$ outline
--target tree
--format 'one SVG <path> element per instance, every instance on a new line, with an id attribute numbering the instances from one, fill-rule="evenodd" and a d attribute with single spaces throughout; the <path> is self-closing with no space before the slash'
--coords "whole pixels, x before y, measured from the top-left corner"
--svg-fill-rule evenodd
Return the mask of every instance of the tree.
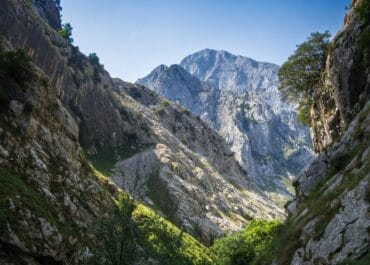
<path id="1" fill-rule="evenodd" d="M 100 62 L 99 58 L 96 53 L 90 53 L 88 56 L 89 61 L 93 64 L 97 66 L 100 66 Z"/>
<path id="2" fill-rule="evenodd" d="M 54 0 L 54 2 L 56 6 L 56 8 L 59 10 L 57 11 L 62 11 L 62 9 L 60 0 Z"/>
<path id="3" fill-rule="evenodd" d="M 136 206 L 133 200 L 126 196 L 121 196 L 110 218 L 106 220 L 102 220 L 96 235 L 99 240 L 104 244 L 95 255 L 91 261 L 92 264 L 122 265 L 126 265 L 133 264 L 136 258 L 136 252 L 137 248 L 136 244 L 135 225 L 132 219 L 133 212 Z"/>
<path id="4" fill-rule="evenodd" d="M 315 91 L 319 90 L 323 86 L 322 81 L 322 73 L 325 68 L 325 63 L 328 51 L 330 40 L 330 33 L 326 30 L 324 33 L 316 32 L 311 34 L 309 38 L 306 41 L 299 45 L 295 51 L 281 67 L 278 73 L 280 84 L 279 89 L 284 100 L 299 104 L 298 107 L 298 118 L 301 123 L 308 125 L 310 125 L 310 110 L 312 103 L 312 97 Z"/>
<path id="5" fill-rule="evenodd" d="M 65 39 L 66 39 L 71 43 L 73 43 L 74 39 L 73 41 L 72 34 L 72 29 L 73 29 L 70 23 L 67 23 L 62 25 L 62 29 L 61 29 L 58 31 L 61 36 Z"/>
<path id="6" fill-rule="evenodd" d="M 276 220 L 253 220 L 246 226 L 245 230 L 220 239 L 217 239 L 211 248 L 216 254 L 220 265 L 240 265 L 253 264 L 254 259 L 269 246 L 280 224 L 280 222 Z"/>

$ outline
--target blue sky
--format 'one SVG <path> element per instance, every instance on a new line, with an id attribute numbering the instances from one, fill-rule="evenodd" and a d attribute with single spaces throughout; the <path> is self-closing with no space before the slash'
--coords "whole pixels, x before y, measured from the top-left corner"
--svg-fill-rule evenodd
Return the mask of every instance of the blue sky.
<path id="1" fill-rule="evenodd" d="M 341 27 L 349 0 L 168 0 L 61 0 L 63 22 L 70 22 L 73 27 L 74 44 L 80 47 L 81 51 L 85 53 L 96 52 L 100 58 L 101 62 L 113 77 L 119 77 L 124 80 L 133 82 L 149 73 L 153 68 L 160 64 L 171 64 L 178 63 L 185 56 L 205 48 L 222 49 L 238 55 L 243 55 L 261 61 L 282 64 L 294 50 L 297 44 L 302 42 L 311 32 L 329 30 L 332 34 L 337 32 Z"/>

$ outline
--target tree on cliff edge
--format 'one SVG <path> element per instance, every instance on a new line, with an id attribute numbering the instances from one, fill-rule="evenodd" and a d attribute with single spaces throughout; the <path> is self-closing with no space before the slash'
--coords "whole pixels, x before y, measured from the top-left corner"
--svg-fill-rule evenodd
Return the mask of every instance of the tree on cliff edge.
<path id="1" fill-rule="evenodd" d="M 312 98 L 314 91 L 320 89 L 322 86 L 322 80 L 321 76 L 324 69 L 330 40 L 330 33 L 326 30 L 324 33 L 316 32 L 311 34 L 306 41 L 298 45 L 295 51 L 280 68 L 278 74 L 280 82 L 279 89 L 282 95 L 283 99 L 294 103 L 298 103 L 297 114 L 298 120 L 302 123 L 309 126 L 311 121 L 310 110 L 312 103 Z"/>

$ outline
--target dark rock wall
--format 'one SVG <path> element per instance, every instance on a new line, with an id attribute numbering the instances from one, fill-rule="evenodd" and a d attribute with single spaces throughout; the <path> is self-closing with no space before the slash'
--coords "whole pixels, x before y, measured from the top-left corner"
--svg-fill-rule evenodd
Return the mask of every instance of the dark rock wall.
<path id="1" fill-rule="evenodd" d="M 370 76 L 369 68 L 365 66 L 363 55 L 358 47 L 358 37 L 364 26 L 357 17 L 353 7 L 346 16 L 344 27 L 335 37 L 331 45 L 324 75 L 324 79 L 325 89 L 316 93 L 314 97 L 314 103 L 312 111 L 312 135 L 314 147 L 316 152 L 320 152 L 337 140 L 347 129 L 349 124 L 370 98 Z M 354 1 L 353 6 L 357 6 L 360 1 Z"/>

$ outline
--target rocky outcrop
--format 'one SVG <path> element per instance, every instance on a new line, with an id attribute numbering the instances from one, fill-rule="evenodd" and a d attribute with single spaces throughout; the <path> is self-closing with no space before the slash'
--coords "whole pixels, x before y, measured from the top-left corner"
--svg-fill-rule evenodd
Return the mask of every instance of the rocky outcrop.
<path id="1" fill-rule="evenodd" d="M 79 129 L 75 120 L 61 102 L 52 93 L 46 77 L 40 70 L 32 69 L 32 75 L 28 79 L 21 83 L 1 74 L 0 78 L 1 100 L 0 127 L 0 169 L 1 187 L 0 196 L 1 206 L 0 229 L 0 264 L 61 264 L 65 262 L 75 264 L 83 261 L 83 249 L 94 249 L 95 233 L 91 228 L 96 221 L 96 217 L 104 218 L 108 213 L 113 205 L 112 194 L 107 193 L 104 186 L 98 180 L 82 154 L 78 141 Z M 5 41 L 1 42 L 0 52 L 4 50 Z M 12 48 L 8 43 L 6 50 Z"/>
<path id="2" fill-rule="evenodd" d="M 203 121 L 187 110 L 173 103 L 159 98 L 151 91 L 139 85 L 134 85 L 116 80 L 120 95 L 124 96 L 122 103 L 126 109 L 135 113 L 141 113 L 140 121 L 142 127 L 148 128 L 153 132 L 156 143 L 128 158 L 117 163 L 112 177 L 115 182 L 134 197 L 160 212 L 169 219 L 185 230 L 208 244 L 215 238 L 227 232 L 239 229 L 252 218 L 280 218 L 284 215 L 283 211 L 264 196 L 260 190 L 250 179 L 246 171 L 240 167 L 222 138 Z"/>
<path id="3" fill-rule="evenodd" d="M 370 104 L 369 102 L 350 125 L 348 129 L 343 135 L 340 141 L 327 148 L 326 152 L 321 154 L 299 177 L 296 182 L 297 198 L 287 206 L 290 213 L 290 219 L 295 221 L 292 229 L 299 229 L 299 238 L 296 250 L 293 255 L 291 264 L 314 264 L 318 262 L 322 264 L 337 264 L 348 258 L 359 259 L 369 252 L 370 238 L 368 231 L 370 224 L 369 212 L 370 206 L 370 169 L 369 165 L 370 157 Z"/>
<path id="4" fill-rule="evenodd" d="M 222 138 L 204 122 L 188 111 L 159 97 L 151 91 L 139 85 L 134 85 L 118 80 L 113 80 L 100 64 L 91 61 L 63 38 L 33 9 L 38 8 L 36 1 L 31 9 L 28 2 L 21 0 L 6 0 L 1 3 L 0 16 L 0 31 L 3 38 L 15 49 L 19 48 L 25 50 L 33 59 L 34 63 L 45 76 L 45 81 L 50 87 L 50 93 L 65 111 L 65 114 L 50 112 L 64 122 L 65 127 L 59 129 L 62 133 L 71 130 L 73 134 L 73 143 L 80 153 L 85 153 L 95 167 L 107 174 L 113 174 L 113 179 L 134 197 L 155 208 L 178 226 L 208 243 L 216 236 L 238 228 L 245 224 L 251 217 L 282 218 L 285 213 L 264 196 L 258 187 L 254 185 L 246 171 L 240 167 Z M 22 105 L 16 102 L 11 104 L 15 113 L 21 113 Z M 72 194 L 62 199 L 67 205 L 74 201 Z M 163 191 L 164 197 L 153 195 L 158 187 Z M 78 177 L 74 185 L 78 185 L 81 177 L 80 172 L 74 172 Z M 40 159 L 40 167 L 48 163 Z M 4 148 L 4 155 L 12 148 Z M 70 140 L 66 140 L 65 146 L 71 145 Z M 74 207 L 71 203 L 71 208 L 74 212 L 78 207 Z M 58 128 L 45 129 L 52 132 Z M 135 183 L 141 183 L 139 189 Z M 83 149 L 77 148 L 79 143 Z"/>
<path id="5" fill-rule="evenodd" d="M 338 32 L 332 42 L 328 57 L 326 63 L 326 67 L 324 77 L 324 83 L 325 87 L 324 91 L 317 91 L 314 97 L 314 104 L 312 110 L 312 135 L 314 148 L 316 152 L 320 152 L 340 138 L 340 136 L 344 133 L 355 116 L 364 106 L 369 99 L 370 95 L 370 72 L 368 67 L 366 67 L 364 54 L 360 50 L 358 44 L 358 37 L 364 26 L 358 19 L 354 8 L 362 1 L 352 1 L 355 3 L 353 7 L 346 16 L 345 24 L 342 30 Z"/>
<path id="6" fill-rule="evenodd" d="M 353 1 L 352 7 L 348 14 L 343 28 L 332 41 L 324 75 L 325 89 L 316 93 L 312 110 L 313 126 L 312 130 L 315 149 L 321 153 L 300 173 L 294 184 L 296 191 L 296 198 L 286 206 L 289 212 L 287 234 L 285 260 L 275 256 L 276 264 L 348 264 L 354 262 L 366 265 L 369 261 L 370 236 L 369 232 L 370 222 L 369 214 L 370 204 L 370 130 L 369 69 L 365 67 L 364 55 L 359 51 L 358 38 L 364 28 L 359 21 L 355 12 L 355 7 L 365 1 Z M 288 239 L 299 238 L 295 243 L 289 244 Z"/>
<path id="7" fill-rule="evenodd" d="M 61 29 L 61 19 L 60 12 L 61 8 L 60 4 L 60 0 L 30 0 L 29 4 L 33 4 L 32 8 L 38 13 L 40 17 L 44 18 L 48 24 L 52 27 L 57 30 Z"/>
<path id="8" fill-rule="evenodd" d="M 257 185 L 276 201 L 281 202 L 286 200 L 291 191 L 288 184 L 313 155 L 310 146 L 310 140 L 308 130 L 297 123 L 293 106 L 282 102 L 277 87 L 277 74 L 278 66 L 272 64 L 258 62 L 242 56 L 236 56 L 224 51 L 206 49 L 187 57 L 178 65 L 173 65 L 169 67 L 162 65 L 153 70 L 149 75 L 137 81 L 139 83 L 155 91 L 161 95 L 180 104 L 199 116 L 219 132 L 230 146 L 240 164 L 246 169 Z"/>

